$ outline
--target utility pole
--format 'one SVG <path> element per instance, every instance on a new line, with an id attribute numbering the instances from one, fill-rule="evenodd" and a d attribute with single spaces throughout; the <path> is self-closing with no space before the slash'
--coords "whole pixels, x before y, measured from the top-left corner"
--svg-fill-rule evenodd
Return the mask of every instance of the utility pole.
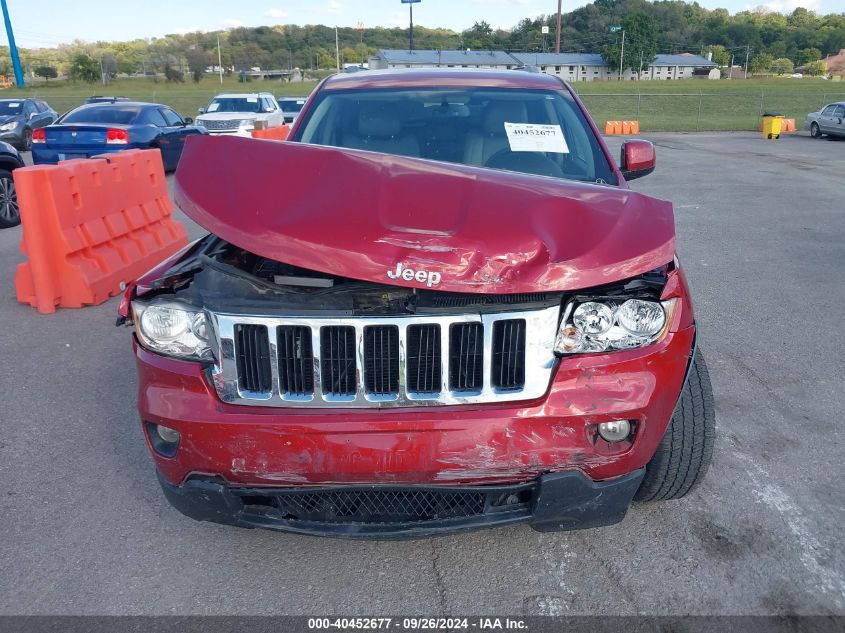
<path id="1" fill-rule="evenodd" d="M 103 56 L 101 52 L 100 57 L 100 59 L 99 57 L 101 76 L 101 80 L 104 87 L 106 84 L 104 69 L 103 64 Z"/>
<path id="2" fill-rule="evenodd" d="M 336 68 L 337 72 L 340 72 L 340 66 L 339 45 L 339 41 L 338 28 L 336 25 L 335 29 L 336 41 Z"/>
<path id="3" fill-rule="evenodd" d="M 556 54 L 560 54 L 561 34 L 561 18 L 562 4 L 562 0 L 558 0 L 557 18 L 556 27 L 556 48 L 555 50 Z"/>
<path id="4" fill-rule="evenodd" d="M 217 37 L 218 59 L 218 67 L 220 84 L 223 85 L 223 76 L 222 57 L 219 33 L 218 33 Z"/>
<path id="5" fill-rule="evenodd" d="M 641 78 L 642 68 L 643 62 L 643 58 L 644 54 L 642 50 L 641 51 L 639 69 L 639 70 L 637 78 L 638 82 Z"/>
<path id="6" fill-rule="evenodd" d="M 732 79 L 732 70 L 734 62 L 734 54 L 731 54 L 731 58 L 730 62 L 728 75 L 728 79 Z"/>
<path id="7" fill-rule="evenodd" d="M 620 61 L 619 80 L 622 81 L 623 65 L 624 53 L 625 35 L 625 31 L 623 28 L 622 33 L 622 39 L 620 55 Z"/>
<path id="8" fill-rule="evenodd" d="M 409 51 L 414 51 L 413 30 L 413 6 L 414 2 L 409 2 L 409 15 L 410 19 L 409 32 Z"/>
<path id="9" fill-rule="evenodd" d="M 748 45 L 747 44 L 746 51 L 746 57 L 744 74 L 744 78 L 747 79 L 748 69 L 748 62 L 750 50 L 750 46 Z"/>
<path id="10" fill-rule="evenodd" d="M 21 88 L 25 86 L 24 76 L 17 47 L 15 41 L 8 10 L 6 0 L 0 0 L 0 4 L 2 7 L 7 35 L 11 58 L 12 62 L 17 86 Z"/>

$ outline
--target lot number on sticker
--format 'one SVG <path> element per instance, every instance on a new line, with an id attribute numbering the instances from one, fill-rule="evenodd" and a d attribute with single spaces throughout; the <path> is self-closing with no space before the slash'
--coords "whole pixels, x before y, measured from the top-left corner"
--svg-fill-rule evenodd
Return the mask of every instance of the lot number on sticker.
<path id="1" fill-rule="evenodd" d="M 514 123 L 505 122 L 504 124 L 511 151 L 516 152 L 533 152 L 570 153 L 560 125 Z"/>

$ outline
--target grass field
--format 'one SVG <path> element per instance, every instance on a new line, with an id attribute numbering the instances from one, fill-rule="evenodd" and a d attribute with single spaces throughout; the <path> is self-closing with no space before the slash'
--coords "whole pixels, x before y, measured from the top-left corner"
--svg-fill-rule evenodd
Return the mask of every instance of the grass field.
<path id="1" fill-rule="evenodd" d="M 796 120 L 799 129 L 808 113 L 832 101 L 845 100 L 845 83 L 814 79 L 784 79 L 719 80 L 715 81 L 699 80 L 624 82 L 611 81 L 582 83 L 574 86 L 600 127 L 607 120 L 639 119 L 641 131 L 755 130 L 763 112 L 775 112 Z"/>
<path id="2" fill-rule="evenodd" d="M 645 81 L 641 82 L 597 81 L 574 85 L 600 127 L 607 120 L 639 120 L 642 131 L 677 131 L 756 130 L 762 112 L 773 111 L 795 119 L 800 129 L 806 114 L 831 101 L 845 100 L 845 83 L 813 79 L 785 79 Z M 167 103 L 185 116 L 196 116 L 197 108 L 205 106 L 214 95 L 222 91 L 268 91 L 277 96 L 297 96 L 309 94 L 317 82 L 288 83 L 277 81 L 255 81 L 244 84 L 238 82 L 236 77 L 227 77 L 222 86 L 217 79 L 205 78 L 199 83 L 170 84 L 143 78 L 116 80 L 107 86 L 57 81 L 35 84 L 22 90 L 13 88 L 0 92 L 0 98 L 28 95 L 44 98 L 60 113 L 79 105 L 91 94 L 121 95 L 140 100 Z"/>

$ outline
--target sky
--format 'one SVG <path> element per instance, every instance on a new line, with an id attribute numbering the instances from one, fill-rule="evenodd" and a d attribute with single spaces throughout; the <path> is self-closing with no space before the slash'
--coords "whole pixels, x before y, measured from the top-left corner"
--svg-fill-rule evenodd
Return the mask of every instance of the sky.
<path id="1" fill-rule="evenodd" d="M 408 23 L 408 6 L 396 0 L 230 0 L 65 0 L 7 0 L 17 43 L 24 48 L 51 47 L 77 39 L 113 41 L 155 37 L 198 30 L 210 31 L 233 27 L 281 24 L 322 24 L 354 27 L 360 22 L 366 26 L 405 27 Z M 457 31 L 469 28 L 475 21 L 484 20 L 495 27 L 510 28 L 523 18 L 556 12 L 557 0 L 423 0 L 414 6 L 414 23 L 429 27 L 445 27 Z M 706 8 L 726 8 L 732 13 L 764 5 L 773 10 L 789 12 L 799 5 L 822 13 L 843 12 L 843 0 L 734 0 L 697 0 Z M 564 12 L 588 3 L 582 0 L 564 0 Z M 5 30 L 0 29 L 0 43 L 7 43 Z"/>

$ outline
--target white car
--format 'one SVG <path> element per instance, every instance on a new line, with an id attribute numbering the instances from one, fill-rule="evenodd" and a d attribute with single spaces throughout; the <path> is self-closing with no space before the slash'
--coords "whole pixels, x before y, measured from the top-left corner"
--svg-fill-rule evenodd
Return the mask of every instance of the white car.
<path id="1" fill-rule="evenodd" d="M 195 124 L 204 126 L 211 135 L 222 134 L 236 135 L 250 137 L 256 121 L 265 121 L 268 128 L 284 125 L 284 113 L 272 94 L 264 92 L 259 93 L 229 93 L 217 95 L 206 108 L 200 108 Z"/>

